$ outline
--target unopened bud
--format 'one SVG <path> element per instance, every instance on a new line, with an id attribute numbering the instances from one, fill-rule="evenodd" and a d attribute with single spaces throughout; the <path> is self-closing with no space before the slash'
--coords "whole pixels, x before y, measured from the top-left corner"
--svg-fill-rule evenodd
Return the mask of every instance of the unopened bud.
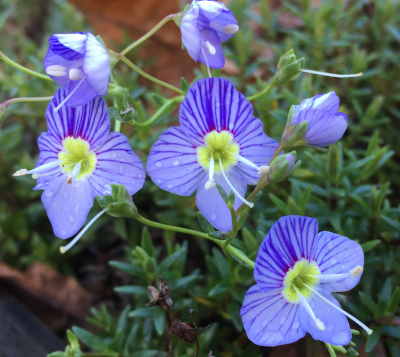
<path id="1" fill-rule="evenodd" d="M 308 123 L 306 120 L 295 125 L 293 125 L 287 130 L 285 130 L 283 137 L 284 140 L 288 146 L 297 146 L 306 144 L 306 140 L 303 139 L 307 131 L 308 127 Z"/>
<path id="2" fill-rule="evenodd" d="M 268 178 L 268 182 L 279 182 L 283 180 L 292 170 L 295 165 L 295 157 L 296 153 L 294 150 L 293 152 L 286 154 L 281 155 L 274 159 L 270 165 L 270 168 Z"/>
<path id="3" fill-rule="evenodd" d="M 301 74 L 301 69 L 303 69 L 305 65 L 305 58 L 301 58 L 291 63 L 279 70 L 276 75 L 277 77 L 277 85 L 282 84 L 295 79 Z"/>
<path id="4" fill-rule="evenodd" d="M 289 64 L 294 62 L 296 61 L 296 57 L 294 54 L 294 52 L 292 48 L 291 50 L 286 53 L 282 56 L 280 58 L 278 63 L 277 68 L 278 71 L 282 69 Z"/>
<path id="5" fill-rule="evenodd" d="M 189 4 L 187 5 L 186 5 L 182 12 L 176 14 L 173 18 L 174 21 L 179 28 L 181 27 L 182 19 L 182 18 L 187 11 L 189 10 L 191 5 Z"/>

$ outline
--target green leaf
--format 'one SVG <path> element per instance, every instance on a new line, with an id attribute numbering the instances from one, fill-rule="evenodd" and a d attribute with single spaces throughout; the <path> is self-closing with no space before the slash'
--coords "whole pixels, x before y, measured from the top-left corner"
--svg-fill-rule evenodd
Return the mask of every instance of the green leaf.
<path id="1" fill-rule="evenodd" d="M 227 278 L 223 280 L 216 285 L 209 291 L 208 296 L 214 296 L 219 294 L 224 293 L 234 288 L 235 285 L 231 282 L 230 278 Z"/>
<path id="2" fill-rule="evenodd" d="M 150 257 L 154 257 L 154 247 L 151 236 L 147 227 L 145 226 L 142 231 L 141 242 L 141 247 L 148 253 Z"/>
<path id="3" fill-rule="evenodd" d="M 273 194 L 271 192 L 268 196 L 273 202 L 284 214 L 289 215 L 290 213 L 289 209 L 285 203 Z"/>
<path id="4" fill-rule="evenodd" d="M 135 276 L 140 276 L 144 274 L 145 273 L 143 269 L 141 267 L 135 266 L 131 264 L 123 262 L 115 261 L 111 261 L 110 260 L 109 265 L 118 269 L 128 274 Z"/>
<path id="5" fill-rule="evenodd" d="M 167 257 L 160 263 L 158 268 L 159 274 L 164 274 L 172 264 L 173 264 L 188 250 L 184 247 L 172 254 Z"/>
<path id="6" fill-rule="evenodd" d="M 94 351 L 96 352 L 100 352 L 107 351 L 108 349 L 108 345 L 104 342 L 97 336 L 79 327 L 73 325 L 72 329 L 74 333 L 83 343 Z"/>
<path id="7" fill-rule="evenodd" d="M 361 244 L 361 248 L 362 247 L 364 253 L 365 253 L 373 249 L 382 242 L 378 239 L 377 239 Z"/>
<path id="8" fill-rule="evenodd" d="M 303 192 L 300 200 L 298 204 L 298 206 L 301 215 L 304 215 L 305 213 L 306 206 L 309 199 L 312 188 L 312 187 L 310 184 Z"/>
<path id="9" fill-rule="evenodd" d="M 400 232 L 400 223 L 384 215 L 380 215 L 381 218 L 388 224 L 392 227 Z"/>
<path id="10" fill-rule="evenodd" d="M 368 295 L 361 291 L 358 292 L 358 293 L 361 299 L 368 308 L 374 315 L 375 313 L 377 308 L 376 304 Z"/>
<path id="11" fill-rule="evenodd" d="M 400 300 L 400 287 L 396 287 L 391 297 L 389 302 L 384 311 L 384 315 L 394 314 L 396 311 L 398 307 Z"/>
<path id="12" fill-rule="evenodd" d="M 113 107 L 109 107 L 108 110 L 109 115 L 111 120 L 113 119 L 118 121 L 123 122 L 123 118 L 122 118 L 118 109 L 119 108 Z"/>
<path id="13" fill-rule="evenodd" d="M 250 252 L 252 252 L 258 249 L 258 244 L 256 239 L 252 233 L 246 228 L 243 228 L 242 232 L 243 240 L 247 247 Z"/>
<path id="14" fill-rule="evenodd" d="M 115 287 L 114 289 L 116 292 L 128 294 L 143 295 L 148 295 L 148 292 L 146 288 L 141 286 L 127 285 L 128 286 L 123 286 Z"/>
<path id="15" fill-rule="evenodd" d="M 143 307 L 130 312 L 129 315 L 129 317 L 148 317 L 153 315 L 153 308 Z"/>
<path id="16" fill-rule="evenodd" d="M 367 353 L 372 351 L 376 344 L 379 340 L 381 332 L 380 331 L 380 327 L 377 326 L 373 328 L 373 332 L 372 334 L 368 336 L 366 344 L 366 351 Z"/>
<path id="17" fill-rule="evenodd" d="M 181 88 L 185 93 L 187 92 L 189 88 L 189 84 L 187 82 L 184 77 L 181 77 L 180 82 L 181 80 Z"/>
<path id="18" fill-rule="evenodd" d="M 57 352 L 53 352 L 49 354 L 47 354 L 47 357 L 64 357 L 65 355 L 65 353 L 61 351 L 55 351 Z"/>
<path id="19" fill-rule="evenodd" d="M 67 332 L 67 337 L 70 344 L 72 348 L 80 349 L 80 347 L 79 342 L 77 337 L 72 331 L 68 329 Z"/>
<path id="20" fill-rule="evenodd" d="M 228 205 L 229 201 L 228 195 L 227 194 L 223 188 L 218 184 L 216 184 L 217 189 L 220 195 L 224 202 Z"/>
<path id="21" fill-rule="evenodd" d="M 350 164 L 341 170 L 339 177 L 342 178 L 352 173 L 356 170 L 360 168 L 366 164 L 374 158 L 374 156 L 371 156 L 360 160 L 358 160 Z"/>
<path id="22" fill-rule="evenodd" d="M 234 255 L 230 250 L 229 253 L 233 258 L 236 261 L 242 265 L 248 268 L 252 268 L 251 266 L 241 259 L 238 256 Z M 234 249 L 238 251 L 246 257 L 248 256 L 242 251 L 236 248 Z"/>
<path id="23" fill-rule="evenodd" d="M 157 350 L 148 350 L 144 351 L 138 351 L 133 353 L 130 357 L 153 357 L 157 356 L 160 352 Z"/>
<path id="24" fill-rule="evenodd" d="M 156 330 L 158 335 L 161 336 L 163 335 L 165 326 L 166 324 L 166 311 L 163 309 L 154 309 L 153 320 L 155 327 Z"/>
<path id="25" fill-rule="evenodd" d="M 205 233 L 211 233 L 215 231 L 214 227 L 211 225 L 200 211 L 198 211 L 197 214 L 198 220 L 200 225 L 202 229 Z"/>

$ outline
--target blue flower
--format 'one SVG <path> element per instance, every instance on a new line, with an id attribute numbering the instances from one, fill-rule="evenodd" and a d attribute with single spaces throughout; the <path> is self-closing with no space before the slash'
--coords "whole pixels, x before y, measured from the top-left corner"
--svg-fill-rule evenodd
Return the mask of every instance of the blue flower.
<path id="1" fill-rule="evenodd" d="M 36 168 L 30 171 L 23 169 L 16 172 L 15 176 L 31 174 L 38 180 L 35 190 L 43 189 L 42 201 L 52 224 L 55 235 L 63 239 L 71 237 L 82 227 L 93 204 L 94 197 L 100 195 L 111 195 L 111 183 L 124 185 L 131 195 L 135 193 L 143 186 L 146 174 L 144 167 L 140 159 L 132 150 L 125 136 L 117 132 L 110 132 L 110 120 L 104 100 L 100 96 L 80 107 L 70 108 L 63 106 L 57 113 L 53 110 L 67 97 L 67 89 L 59 89 L 46 111 L 48 131 L 41 134 L 38 140 L 40 154 Z"/>
<path id="2" fill-rule="evenodd" d="M 339 99 L 335 92 L 331 92 L 326 94 L 320 94 L 308 99 L 303 100 L 299 105 L 294 106 L 293 117 L 291 125 L 295 126 L 303 122 L 308 122 L 307 130 L 304 136 L 297 143 L 293 143 L 293 145 L 303 145 L 305 144 L 317 147 L 323 147 L 334 143 L 342 137 L 347 127 L 347 114 L 338 111 L 340 103 Z"/>
<path id="3" fill-rule="evenodd" d="M 225 61 L 221 43 L 231 38 L 239 29 L 238 23 L 233 15 L 225 5 L 217 1 L 212 0 L 204 1 L 194 0 L 189 9 L 182 18 L 181 27 L 182 37 L 182 41 L 192 59 L 197 62 L 198 61 L 212 68 L 223 68 Z"/>
<path id="4" fill-rule="evenodd" d="M 199 80 L 190 88 L 180 108 L 180 126 L 167 129 L 153 146 L 147 160 L 147 170 L 153 181 L 162 189 L 183 196 L 188 196 L 197 190 L 196 200 L 198 208 L 215 228 L 226 231 L 232 229 L 231 216 L 215 185 L 219 184 L 228 193 L 232 190 L 236 194 L 235 209 L 243 202 L 253 206 L 243 198 L 248 184 L 256 184 L 269 162 L 278 144 L 264 133 L 262 122 L 253 116 L 253 110 L 250 103 L 234 86 L 229 80 L 220 78 L 209 78 Z"/>
<path id="5" fill-rule="evenodd" d="M 47 74 L 55 81 L 63 87 L 68 89 L 68 95 L 65 99 L 67 106 L 78 106 L 84 104 L 98 96 L 106 95 L 109 87 L 110 65 L 110 57 L 106 49 L 93 34 L 77 32 L 72 34 L 55 34 L 50 37 L 49 42 L 50 46 L 44 60 L 44 68 Z"/>
<path id="6" fill-rule="evenodd" d="M 308 332 L 314 339 L 337 345 L 347 345 L 351 340 L 351 332 L 346 316 L 354 320 L 370 334 L 371 330 L 355 318 L 341 309 L 339 304 L 331 293 L 351 290 L 359 281 L 363 270 L 364 258 L 362 248 L 358 243 L 340 235 L 325 231 L 318 233 L 318 223 L 314 218 L 297 216 L 286 216 L 278 220 L 272 227 L 260 246 L 255 263 L 254 278 L 257 284 L 250 288 L 246 293 L 240 313 L 249 339 L 258 345 L 273 346 L 291 343 L 301 338 Z"/>

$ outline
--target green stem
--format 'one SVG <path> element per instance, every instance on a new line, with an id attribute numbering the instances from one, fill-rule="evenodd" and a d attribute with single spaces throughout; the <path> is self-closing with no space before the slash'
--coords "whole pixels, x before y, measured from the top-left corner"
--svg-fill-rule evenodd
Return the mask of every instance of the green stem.
<path id="1" fill-rule="evenodd" d="M 223 248 L 226 250 L 237 257 L 244 262 L 254 269 L 255 263 L 250 259 L 244 255 L 234 247 L 230 244 Z"/>
<path id="2" fill-rule="evenodd" d="M 328 351 L 330 357 L 337 357 L 335 352 L 331 345 L 328 343 L 324 342 L 325 345 Z"/>
<path id="3" fill-rule="evenodd" d="M 116 132 L 120 132 L 121 128 L 121 122 L 119 120 L 115 120 L 114 131 Z"/>
<path id="4" fill-rule="evenodd" d="M 179 103 L 180 103 L 184 100 L 184 96 L 178 96 L 167 101 L 156 111 L 150 119 L 143 123 L 139 123 L 134 120 L 128 121 L 133 125 L 139 127 L 144 127 L 148 126 L 152 124 L 163 115 L 166 110 L 167 110 L 169 106 Z"/>
<path id="5" fill-rule="evenodd" d="M 121 52 L 121 55 L 125 55 L 126 54 L 130 51 L 137 46 L 142 43 L 150 37 L 164 25 L 164 24 L 173 19 L 173 17 L 177 14 L 171 14 L 166 17 L 161 21 L 149 32 L 138 40 L 133 43 Z"/>
<path id="6" fill-rule="evenodd" d="M 252 96 L 246 98 L 250 101 L 254 100 L 264 95 L 269 93 L 276 85 L 276 77 L 274 77 L 268 86 L 262 91 Z"/>
<path id="7" fill-rule="evenodd" d="M 8 100 L 3 103 L 0 104 L 1 105 L 3 105 L 7 107 L 8 105 L 19 102 L 34 102 L 49 101 L 53 99 L 53 96 L 48 96 L 50 97 L 29 97 L 13 98 Z"/>
<path id="8" fill-rule="evenodd" d="M 14 67 L 24 72 L 32 75 L 42 79 L 52 81 L 52 79 L 46 75 L 42 74 L 39 73 L 22 66 L 12 60 L 8 57 L 1 51 L 0 52 L 0 59 Z"/>
<path id="9" fill-rule="evenodd" d="M 145 218 L 139 214 L 137 214 L 134 218 L 140 222 L 149 226 L 155 227 L 156 228 L 168 230 L 177 232 L 184 233 L 196 236 L 210 240 L 220 245 L 221 243 L 222 242 L 209 236 L 208 234 L 189 229 L 173 226 L 155 222 Z"/>
<path id="10" fill-rule="evenodd" d="M 134 64 L 131 61 L 121 54 L 118 54 L 118 58 L 132 69 L 146 78 L 153 82 L 163 86 L 172 90 L 180 94 L 181 95 L 185 95 L 185 92 L 178 88 L 160 80 L 146 73 Z"/>

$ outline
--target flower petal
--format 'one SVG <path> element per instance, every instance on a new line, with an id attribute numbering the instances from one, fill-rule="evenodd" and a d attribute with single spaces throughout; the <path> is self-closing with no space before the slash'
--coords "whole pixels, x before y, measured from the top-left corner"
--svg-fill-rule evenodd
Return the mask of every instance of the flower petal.
<path id="1" fill-rule="evenodd" d="M 264 132 L 262 122 L 257 118 L 253 118 L 248 121 L 248 125 L 243 128 L 241 132 L 237 131 L 235 141 L 240 142 L 240 148 L 239 155 L 249 160 L 258 166 L 263 166 L 268 165 L 273 154 L 278 146 L 278 143 L 274 140 L 268 137 Z M 240 162 L 238 162 L 235 167 L 235 171 L 239 171 L 248 184 L 254 185 L 259 181 L 260 177 L 257 172 L 257 170 L 246 165 Z"/>
<path id="2" fill-rule="evenodd" d="M 88 78 L 84 78 L 82 82 L 78 81 L 70 81 L 68 88 L 68 93 L 72 93 L 72 91 L 76 90 L 72 95 L 66 102 L 66 106 L 70 107 L 74 107 L 81 106 L 87 103 L 99 95 L 91 89 L 88 82 Z M 79 85 L 80 86 L 75 90 L 75 88 Z"/>
<path id="3" fill-rule="evenodd" d="M 200 33 L 202 41 L 201 46 L 202 44 L 202 50 L 198 60 L 206 66 L 208 62 L 209 67 L 214 68 L 222 68 L 225 64 L 225 59 L 220 39 L 216 31 L 210 28 L 206 28 L 202 30 L 201 29 Z M 210 47 L 213 52 L 208 51 Z M 205 57 L 205 56 L 207 57 L 207 62 Z"/>
<path id="4" fill-rule="evenodd" d="M 205 176 L 204 170 L 197 161 L 197 154 L 195 145 L 189 141 L 181 127 L 171 127 L 164 132 L 152 147 L 147 162 L 147 170 L 153 181 L 161 188 L 169 192 L 184 196 L 190 196 L 197 188 L 201 179 Z"/>
<path id="5" fill-rule="evenodd" d="M 49 41 L 51 50 L 56 54 L 60 56 L 69 61 L 78 59 L 83 57 L 85 53 L 85 46 L 87 35 L 80 32 L 69 34 L 55 34 L 50 37 Z"/>
<path id="6" fill-rule="evenodd" d="M 339 109 L 340 101 L 336 93 L 332 91 L 326 94 L 319 94 L 311 98 L 306 99 L 301 102 L 300 105 L 296 105 L 294 109 L 294 116 L 301 111 L 312 109 L 317 109 L 322 110 L 328 113 L 333 114 L 337 113 L 338 109 Z"/>
<path id="7" fill-rule="evenodd" d="M 249 289 L 246 294 L 240 312 L 245 330 L 249 339 L 255 344 L 263 346 L 274 346 L 291 343 L 301 338 L 306 334 L 305 330 L 301 327 L 298 313 L 299 305 L 291 304 L 286 301 L 279 291 L 271 291 L 265 292 L 260 286 L 256 284 Z"/>
<path id="8" fill-rule="evenodd" d="M 204 136 L 208 133 L 214 130 L 219 131 L 226 130 L 231 132 L 235 138 L 241 134 L 249 124 L 249 120 L 253 117 L 253 108 L 249 101 L 240 93 L 235 88 L 231 81 L 221 78 L 208 78 L 201 79 L 191 86 L 185 98 L 180 107 L 180 123 L 187 136 L 197 145 L 204 145 Z"/>
<path id="9" fill-rule="evenodd" d="M 199 9 L 199 17 L 201 16 L 210 21 L 214 19 L 218 16 L 225 10 L 229 11 L 227 7 L 222 3 L 218 1 L 197 1 L 197 2 Z"/>
<path id="10" fill-rule="evenodd" d="M 197 25 L 197 21 L 199 10 L 197 4 L 195 7 L 193 2 L 192 5 L 188 11 L 185 14 L 182 19 L 181 27 L 182 41 L 187 51 L 193 60 L 197 62 L 199 58 L 201 51 L 202 41 L 199 30 Z"/>
<path id="11" fill-rule="evenodd" d="M 83 64 L 83 71 L 87 76 L 87 80 L 89 85 L 91 89 L 99 95 L 106 95 L 108 90 L 109 84 L 109 78 L 111 70 L 110 65 L 110 57 L 107 51 L 94 35 L 87 33 L 86 50 L 84 59 Z"/>
<path id="12" fill-rule="evenodd" d="M 318 244 L 316 237 L 318 233 L 318 224 L 315 218 L 296 216 L 291 215 L 280 218 L 272 227 L 260 246 L 255 263 L 254 278 L 259 285 L 264 288 L 278 288 L 282 286 L 285 275 L 289 269 L 293 267 L 296 262 L 304 258 L 310 260 L 313 258 Z"/>
<path id="13" fill-rule="evenodd" d="M 318 238 L 318 244 L 313 259 L 317 262 L 322 274 L 347 274 L 353 269 L 358 266 L 364 266 L 364 255 L 361 246 L 356 242 L 346 237 L 325 231 L 319 233 Z M 320 287 L 331 292 L 339 292 L 348 291 L 358 284 L 361 278 L 361 274 L 354 278 L 340 278 L 336 281 L 324 282 L 321 283 Z"/>
<path id="14" fill-rule="evenodd" d="M 142 188 L 145 180 L 146 174 L 143 164 L 139 157 L 131 148 L 126 137 L 122 133 L 113 132 L 108 134 L 106 141 L 100 149 L 96 152 L 97 156 L 96 170 L 88 177 L 88 181 L 92 188 L 93 196 L 111 194 L 110 188 L 110 184 L 117 184 L 124 185 L 132 195 Z"/>
<path id="15" fill-rule="evenodd" d="M 200 182 L 197 189 L 196 200 L 197 206 L 200 211 L 211 224 L 217 229 L 223 231 L 230 231 L 232 228 L 231 214 L 226 204 L 221 197 L 216 187 L 214 187 L 208 190 L 205 189 L 205 183 L 209 180 L 208 175 L 204 175 L 203 179 Z M 226 172 L 227 177 L 235 189 L 243 196 L 245 195 L 247 187 L 246 182 L 242 179 L 240 175 L 233 170 L 231 170 Z M 215 183 L 220 185 L 229 196 L 231 189 L 224 178 L 220 173 L 216 172 L 214 176 Z M 234 206 L 235 210 L 243 203 L 236 195 L 236 197 Z"/>
<path id="16" fill-rule="evenodd" d="M 226 10 L 222 11 L 220 15 L 210 21 L 210 27 L 214 29 L 217 33 L 221 42 L 223 42 L 231 38 L 234 34 L 235 33 L 228 33 L 224 32 L 224 28 L 225 26 L 234 25 L 238 26 L 238 22 L 234 16 L 230 11 L 226 9 Z"/>
<path id="17" fill-rule="evenodd" d="M 91 150 L 96 150 L 103 145 L 110 129 L 110 121 L 108 111 L 104 101 L 100 96 L 80 107 L 72 108 L 63 106 L 56 112 L 53 110 L 63 101 L 67 95 L 67 90 L 62 88 L 58 90 L 56 94 L 46 110 L 46 116 L 48 128 L 48 132 L 57 138 L 60 142 L 65 138 L 70 136 L 75 138 L 80 137 L 89 142 Z"/>
<path id="18" fill-rule="evenodd" d="M 304 306 L 301 305 L 299 310 L 301 326 L 309 333 L 310 333 L 315 340 L 320 340 L 335 345 L 346 345 L 350 342 L 352 337 L 349 323 L 345 315 L 330 305 L 314 293 L 307 298 L 307 301 L 316 317 L 322 321 L 325 326 L 325 330 L 323 331 L 319 330 L 307 311 L 305 310 Z M 319 293 L 339 308 L 341 308 L 337 300 L 329 293 L 321 289 L 316 289 Z"/>
<path id="19" fill-rule="evenodd" d="M 88 214 L 93 204 L 93 195 L 90 187 L 86 179 L 79 179 L 71 184 L 67 184 L 67 174 L 59 174 L 61 175 L 49 183 L 42 195 L 42 201 L 46 210 L 56 236 L 63 239 L 69 238 L 78 232 L 81 227 L 85 224 Z"/>

